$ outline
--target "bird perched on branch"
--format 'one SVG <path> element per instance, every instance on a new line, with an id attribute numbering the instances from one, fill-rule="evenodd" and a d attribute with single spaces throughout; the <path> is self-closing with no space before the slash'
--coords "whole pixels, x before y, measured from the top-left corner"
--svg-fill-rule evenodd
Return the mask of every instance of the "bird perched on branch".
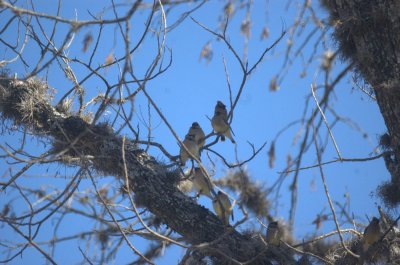
<path id="1" fill-rule="evenodd" d="M 228 115 L 228 114 L 225 104 L 224 105 L 221 101 L 217 101 L 217 103 L 214 110 L 214 113 L 218 111 L 219 112 L 221 112 L 226 118 Z"/>
<path id="2" fill-rule="evenodd" d="M 217 196 L 214 198 L 213 203 L 213 207 L 215 212 L 225 225 L 229 225 L 229 217 L 232 213 L 232 219 L 233 221 L 232 206 L 229 197 L 224 193 L 220 191 L 218 191 Z"/>
<path id="3" fill-rule="evenodd" d="M 277 221 L 276 221 L 269 223 L 269 224 L 267 228 L 266 237 L 267 243 L 268 243 L 275 246 L 279 246 L 280 242 L 281 233 L 280 232 L 279 225 Z"/>
<path id="4" fill-rule="evenodd" d="M 221 141 L 225 141 L 225 137 L 229 138 L 233 144 L 235 142 L 231 134 L 231 132 L 233 133 L 228 122 L 228 116 L 227 112 L 226 107 L 221 101 L 217 101 L 214 112 L 214 115 L 211 121 L 212 122 L 212 126 L 214 130 L 217 134 L 221 136 Z"/>
<path id="5" fill-rule="evenodd" d="M 195 142 L 198 144 L 199 148 L 203 147 L 205 143 L 205 136 L 204 132 L 200 126 L 197 122 L 193 122 L 192 125 L 189 130 L 188 134 L 190 134 L 195 136 Z"/>
<path id="6" fill-rule="evenodd" d="M 363 250 L 365 253 L 371 245 L 379 240 L 381 235 L 380 232 L 380 228 L 379 219 L 378 219 L 375 217 L 373 217 L 373 218 L 367 227 L 365 228 L 362 240 L 362 244 Z"/>
<path id="7" fill-rule="evenodd" d="M 193 157 L 200 159 L 199 150 L 198 144 L 195 141 L 195 136 L 191 134 L 187 134 L 185 137 L 184 141 L 182 142 L 185 147 L 186 147 Z M 180 159 L 181 165 L 185 165 L 187 160 L 191 157 L 185 149 L 181 145 L 180 152 Z"/>
<path id="8" fill-rule="evenodd" d="M 202 194 L 212 199 L 211 190 L 213 189 L 213 185 L 211 181 L 210 180 L 199 167 L 195 167 L 194 170 L 192 180 L 194 188 L 196 189 L 198 193 L 197 193 L 196 197 L 198 197 Z"/>

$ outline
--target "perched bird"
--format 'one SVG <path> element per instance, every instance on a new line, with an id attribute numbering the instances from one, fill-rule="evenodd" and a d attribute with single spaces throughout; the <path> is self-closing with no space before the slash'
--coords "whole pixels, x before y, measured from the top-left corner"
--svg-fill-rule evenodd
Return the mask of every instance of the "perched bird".
<path id="1" fill-rule="evenodd" d="M 212 122 L 212 126 L 214 130 L 217 134 L 221 136 L 221 141 L 225 141 L 225 136 L 230 139 L 232 143 L 236 143 L 235 142 L 231 134 L 231 129 L 228 120 L 226 107 L 222 102 L 218 101 L 216 106 L 215 108 L 214 115 L 211 121 Z"/>
<path id="2" fill-rule="evenodd" d="M 362 240 L 362 244 L 363 250 L 364 252 L 368 250 L 368 249 L 373 243 L 377 242 L 380 238 L 380 230 L 379 219 L 378 219 L 375 217 L 373 217 L 373 218 L 367 227 L 365 228 Z"/>
<path id="3" fill-rule="evenodd" d="M 197 196 L 198 197 L 202 194 L 212 199 L 211 190 L 213 189 L 213 185 L 209 179 L 203 172 L 200 168 L 196 167 L 197 168 L 194 168 L 193 178 L 192 180 L 194 188 L 198 191 Z"/>
<path id="4" fill-rule="evenodd" d="M 177 187 L 180 191 L 184 193 L 188 193 L 192 191 L 193 187 L 193 183 L 192 181 L 188 179 L 183 179 L 185 180 L 181 180 L 178 184 Z"/>
<path id="5" fill-rule="evenodd" d="M 214 113 L 219 112 L 227 118 L 228 115 L 226 107 L 221 101 L 217 101 L 217 103 L 214 110 Z"/>
<path id="6" fill-rule="evenodd" d="M 193 122 L 192 125 L 189 130 L 188 134 L 191 134 L 195 136 L 195 142 L 198 144 L 199 148 L 203 147 L 205 143 L 205 136 L 204 132 L 200 126 L 197 122 Z"/>
<path id="7" fill-rule="evenodd" d="M 266 237 L 267 243 L 272 245 L 277 246 L 280 244 L 280 239 L 281 235 L 278 223 L 279 222 L 276 221 L 269 223 L 266 234 Z"/>
<path id="8" fill-rule="evenodd" d="M 195 141 L 195 136 L 191 134 L 187 134 L 184 139 L 183 144 L 188 150 L 191 154 L 193 156 L 198 159 L 200 159 L 199 154 L 199 148 L 196 142 Z M 185 149 L 181 146 L 180 151 L 180 161 L 182 165 L 185 165 L 187 160 L 192 157 L 190 157 L 190 156 Z"/>
<path id="9" fill-rule="evenodd" d="M 215 212 L 225 225 L 229 225 L 229 217 L 232 213 L 232 221 L 233 219 L 232 208 L 231 203 L 228 196 L 224 193 L 220 191 L 218 191 L 217 196 L 214 198 L 213 203 L 213 207 Z"/>

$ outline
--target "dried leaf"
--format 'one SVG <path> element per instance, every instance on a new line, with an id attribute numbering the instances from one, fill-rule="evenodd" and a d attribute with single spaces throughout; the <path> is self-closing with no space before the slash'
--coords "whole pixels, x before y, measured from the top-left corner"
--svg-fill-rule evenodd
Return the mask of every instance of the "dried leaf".
<path id="1" fill-rule="evenodd" d="M 248 19 L 244 19 L 242 22 L 240 29 L 240 33 L 246 37 L 248 40 L 250 37 L 251 21 Z"/>
<path id="2" fill-rule="evenodd" d="M 211 44 L 210 42 L 207 42 L 203 47 L 200 54 L 199 59 L 200 61 L 203 57 L 206 61 L 206 63 L 208 63 L 212 60 L 213 54 Z"/>
<path id="3" fill-rule="evenodd" d="M 276 92 L 279 88 L 278 84 L 277 83 L 278 76 L 276 74 L 271 80 L 269 86 L 269 90 L 273 92 Z"/>
<path id="4" fill-rule="evenodd" d="M 292 158 L 290 154 L 290 152 L 287 156 L 287 162 L 286 160 L 287 164 L 287 168 L 288 166 L 289 168 L 292 161 Z"/>
<path id="5" fill-rule="evenodd" d="M 269 158 L 269 167 L 272 168 L 274 167 L 275 159 L 276 158 L 275 155 L 275 143 L 274 140 L 271 144 L 268 154 Z"/>
<path id="6" fill-rule="evenodd" d="M 329 217 L 325 214 L 322 215 L 318 214 L 316 218 L 312 223 L 313 224 L 317 225 L 316 226 L 316 228 L 318 231 L 321 227 L 324 220 L 325 222 L 328 218 Z"/>
<path id="7" fill-rule="evenodd" d="M 313 224 L 317 225 L 316 226 L 316 230 L 319 230 L 321 228 L 322 224 L 322 220 L 320 215 L 318 214 L 316 218 L 312 223 Z"/>
<path id="8" fill-rule="evenodd" d="M 114 62 L 114 54 L 112 50 L 108 55 L 105 60 L 105 65 L 107 66 Z"/>
<path id="9" fill-rule="evenodd" d="M 82 51 L 85 52 L 86 52 L 93 41 L 93 37 L 90 32 L 86 34 L 83 41 L 83 46 Z"/>
<path id="10" fill-rule="evenodd" d="M 6 217 L 10 211 L 10 204 L 6 204 L 6 206 L 5 204 L 1 214 L 2 217 Z"/>
<path id="11" fill-rule="evenodd" d="M 99 231 L 97 234 L 98 241 L 101 243 L 101 248 L 104 249 L 107 247 L 107 243 L 109 239 L 108 233 L 105 231 Z"/>
<path id="12" fill-rule="evenodd" d="M 270 32 L 268 27 L 266 26 L 265 26 L 262 31 L 260 38 L 262 40 L 267 39 L 269 36 Z"/>

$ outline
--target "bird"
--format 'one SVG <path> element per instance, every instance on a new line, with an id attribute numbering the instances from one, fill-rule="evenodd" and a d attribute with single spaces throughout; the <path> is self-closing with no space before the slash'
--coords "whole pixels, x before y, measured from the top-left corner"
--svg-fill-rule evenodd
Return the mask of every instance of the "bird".
<path id="1" fill-rule="evenodd" d="M 213 207 L 215 212 L 225 225 L 229 225 L 229 216 L 230 216 L 232 212 L 232 208 L 231 203 L 228 196 L 224 193 L 220 191 L 218 191 L 217 196 L 214 198 L 213 203 Z M 233 219 L 233 213 L 232 215 L 232 221 Z"/>
<path id="2" fill-rule="evenodd" d="M 196 189 L 198 193 L 197 193 L 196 197 L 198 197 L 202 194 L 212 199 L 211 190 L 213 189 L 213 185 L 211 181 L 210 180 L 199 167 L 195 167 L 194 170 L 192 178 L 193 185 L 195 189 Z"/>
<path id="3" fill-rule="evenodd" d="M 266 237 L 267 243 L 272 244 L 270 245 L 278 246 L 280 243 L 280 239 L 281 235 L 279 225 L 277 221 L 273 221 L 275 222 L 270 222 L 267 228 Z"/>
<path id="4" fill-rule="evenodd" d="M 362 243 L 363 251 L 366 252 L 370 246 L 376 242 L 380 239 L 380 227 L 379 222 L 381 221 L 375 217 L 373 217 L 373 218 L 367 227 L 365 228 L 362 240 Z"/>
<path id="5" fill-rule="evenodd" d="M 217 101 L 217 103 L 214 110 L 214 113 L 218 111 L 218 112 L 222 113 L 226 118 L 228 114 L 227 111 L 225 104 L 224 105 L 221 101 Z"/>
<path id="6" fill-rule="evenodd" d="M 181 192 L 185 193 L 188 193 L 192 191 L 193 189 L 193 182 L 191 180 L 187 179 L 185 179 L 181 180 L 177 185 L 177 187 Z"/>
<path id="7" fill-rule="evenodd" d="M 199 148 L 203 147 L 205 143 L 205 136 L 204 132 L 200 126 L 197 122 L 193 122 L 189 130 L 188 134 L 191 134 L 195 136 L 195 142 L 198 144 Z"/>
<path id="8" fill-rule="evenodd" d="M 185 137 L 184 141 L 182 142 L 185 147 L 186 147 L 193 157 L 200 159 L 199 152 L 199 148 L 196 142 L 195 141 L 195 136 L 191 134 L 187 134 Z M 187 160 L 191 157 L 185 149 L 181 145 L 180 152 L 180 159 L 181 165 L 185 165 Z"/>
<path id="9" fill-rule="evenodd" d="M 216 106 L 215 108 L 214 115 L 211 121 L 213 129 L 217 134 L 221 136 L 221 141 L 225 141 L 225 136 L 230 139 L 232 143 L 236 143 L 235 142 L 231 134 L 231 129 L 228 120 L 226 107 L 222 102 L 218 101 Z"/>

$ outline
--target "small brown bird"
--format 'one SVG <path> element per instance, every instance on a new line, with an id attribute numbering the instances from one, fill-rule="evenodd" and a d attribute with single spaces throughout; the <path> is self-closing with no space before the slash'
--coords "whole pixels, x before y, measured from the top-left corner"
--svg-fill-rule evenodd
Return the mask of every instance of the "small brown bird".
<path id="1" fill-rule="evenodd" d="M 203 172 L 200 168 L 196 167 L 197 168 L 194 168 L 193 176 L 193 180 L 192 178 L 194 188 L 198 191 L 196 197 L 198 197 L 202 194 L 212 199 L 211 190 L 213 189 L 213 185 L 210 180 Z"/>
<path id="2" fill-rule="evenodd" d="M 192 191 L 193 189 L 193 182 L 191 180 L 187 179 L 183 180 L 182 180 L 178 183 L 177 187 L 180 191 L 184 193 L 188 193 Z"/>
<path id="3" fill-rule="evenodd" d="M 268 243 L 275 246 L 279 246 L 280 242 L 281 233 L 280 232 L 279 226 L 277 221 L 275 221 L 270 223 L 269 223 L 266 234 L 266 238 L 267 242 Z"/>
<path id="4" fill-rule="evenodd" d="M 214 110 L 214 113 L 218 112 L 225 116 L 227 119 L 228 114 L 227 111 L 225 104 L 224 105 L 221 101 L 217 101 L 217 103 Z"/>
<path id="5" fill-rule="evenodd" d="M 193 156 L 198 159 L 200 159 L 199 152 L 199 148 L 196 142 L 195 143 L 195 139 L 194 135 L 188 134 L 187 134 L 184 139 L 183 144 L 188 150 L 191 154 Z M 180 151 L 180 159 L 181 165 L 185 165 L 187 160 L 191 157 L 190 156 L 185 149 L 181 146 Z"/>
<path id="6" fill-rule="evenodd" d="M 225 136 L 230 139 L 232 143 L 236 143 L 235 142 L 231 134 L 231 129 L 228 120 L 226 107 L 222 102 L 218 101 L 216 106 L 215 108 L 214 115 L 211 121 L 212 122 L 212 126 L 214 130 L 217 134 L 221 136 L 221 141 L 225 141 Z"/>
<path id="7" fill-rule="evenodd" d="M 365 228 L 362 240 L 363 251 L 366 252 L 371 245 L 379 240 L 381 235 L 380 234 L 380 230 L 379 219 L 378 219 L 375 217 L 373 217 L 373 218 L 367 227 Z"/>
<path id="8" fill-rule="evenodd" d="M 218 191 L 217 196 L 214 198 L 213 203 L 213 207 L 215 212 L 225 225 L 229 225 L 229 217 L 232 213 L 232 219 L 233 221 L 232 206 L 228 196 L 224 193 L 220 191 Z"/>
<path id="9" fill-rule="evenodd" d="M 191 134 L 195 136 L 195 142 L 198 144 L 199 148 L 203 147 L 205 143 L 205 136 L 204 132 L 200 126 L 197 122 L 193 122 L 192 125 L 189 130 L 188 134 Z"/>
<path id="10" fill-rule="evenodd" d="M 83 46 L 82 51 L 85 52 L 86 52 L 93 41 L 93 37 L 91 33 L 90 32 L 86 34 L 83 41 Z"/>

